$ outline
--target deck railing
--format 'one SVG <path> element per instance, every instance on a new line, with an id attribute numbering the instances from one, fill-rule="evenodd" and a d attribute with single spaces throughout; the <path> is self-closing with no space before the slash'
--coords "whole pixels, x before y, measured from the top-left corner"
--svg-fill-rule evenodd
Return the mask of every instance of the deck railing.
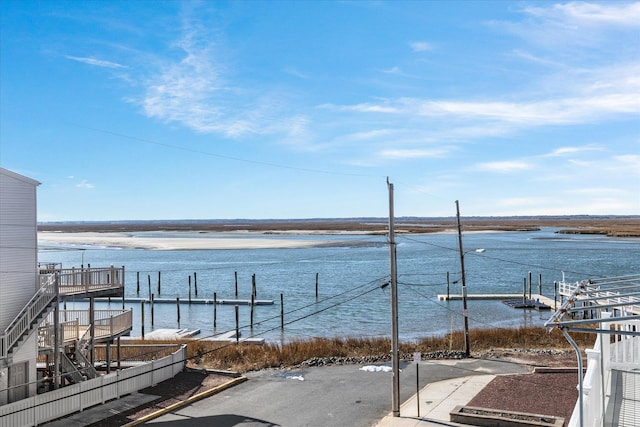
<path id="1" fill-rule="evenodd" d="M 56 298 L 58 282 L 55 274 L 50 274 L 44 275 L 40 274 L 40 288 L 33 296 L 0 336 L 0 359 L 6 359 L 13 348 L 24 335 L 31 329 L 36 327 L 35 323 L 42 315 L 47 308 L 50 307 Z"/>
<path id="2" fill-rule="evenodd" d="M 133 316 L 131 310 L 94 310 L 94 340 L 106 339 L 126 333 L 132 329 Z M 90 310 L 60 310 L 59 314 L 62 338 L 62 342 L 68 342 L 81 339 L 81 334 L 90 327 Z M 55 313 L 51 312 L 47 318 L 45 325 L 39 328 L 41 335 L 40 342 L 47 347 L 52 346 L 53 342 L 53 326 Z"/>
<path id="3" fill-rule="evenodd" d="M 40 274 L 48 274 L 55 273 L 59 274 L 59 291 L 62 296 L 69 295 L 89 294 L 101 291 L 114 290 L 124 290 L 124 266 L 119 268 L 111 266 L 104 268 L 88 268 L 52 269 L 40 268 Z"/>
<path id="4" fill-rule="evenodd" d="M 61 334 L 59 339 L 61 343 L 67 344 L 71 343 L 78 339 L 80 332 L 79 327 L 80 329 L 78 319 L 60 323 L 60 330 Z M 54 345 L 54 324 L 47 324 L 38 328 L 38 334 L 39 338 L 38 343 L 40 349 L 53 349 Z"/>

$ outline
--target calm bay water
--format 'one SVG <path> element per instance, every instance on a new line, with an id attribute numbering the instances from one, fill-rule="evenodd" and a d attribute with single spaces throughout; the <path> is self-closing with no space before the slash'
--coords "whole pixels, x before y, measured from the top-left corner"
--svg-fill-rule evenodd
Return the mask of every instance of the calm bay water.
<path id="1" fill-rule="evenodd" d="M 324 236 L 310 235 L 275 236 L 271 238 L 331 241 L 336 245 L 298 249 L 257 249 L 166 251 L 106 248 L 83 246 L 49 246 L 40 250 L 39 261 L 62 263 L 64 268 L 89 264 L 93 267 L 125 266 L 126 297 L 136 297 L 137 272 L 140 278 L 140 297 L 149 297 L 148 275 L 151 277 L 151 292 L 157 295 L 157 272 L 161 272 L 162 298 L 181 298 L 181 328 L 200 329 L 202 337 L 235 329 L 235 311 L 232 305 L 217 305 L 217 329 L 213 327 L 214 305 L 187 305 L 189 276 L 197 273 L 198 298 L 213 299 L 214 291 L 219 299 L 235 298 L 235 275 L 237 271 L 239 299 L 250 299 L 252 275 L 256 276 L 257 298 L 273 300 L 275 304 L 255 307 L 254 328 L 250 329 L 250 309 L 240 306 L 240 323 L 243 336 L 260 336 L 271 340 L 294 339 L 321 336 L 349 336 L 374 337 L 391 335 L 390 289 L 382 286 L 389 281 L 389 249 L 385 236 L 347 235 Z M 468 233 L 464 235 L 466 281 L 469 293 L 522 293 L 523 280 L 531 271 L 533 278 L 533 293 L 537 293 L 539 273 L 542 275 L 542 293 L 553 298 L 553 282 L 562 280 L 563 270 L 567 281 L 573 282 L 591 277 L 605 277 L 637 273 L 640 269 L 640 239 L 616 239 L 599 236 L 559 235 L 549 227 L 537 232 Z M 460 293 L 460 264 L 456 234 L 435 234 L 396 236 L 400 337 L 404 340 L 462 329 L 462 303 L 458 301 L 438 301 L 437 294 L 447 294 L 447 271 L 451 293 Z M 469 301 L 469 324 L 472 329 L 495 326 L 542 325 L 551 313 L 511 308 L 498 301 Z M 178 328 L 176 304 L 155 304 L 154 328 Z M 134 336 L 140 335 L 140 303 L 126 302 L 125 307 L 134 309 Z M 152 331 L 149 305 L 145 309 L 145 333 Z M 284 333 L 280 328 L 280 294 L 284 299 Z M 122 308 L 121 300 L 110 304 L 99 303 L 98 308 Z M 162 237 L 173 236 L 203 236 L 196 233 L 162 233 Z M 67 302 L 67 309 L 87 307 L 86 302 Z M 319 280 L 319 294 L 316 300 L 316 273 Z M 473 252 L 477 248 L 486 249 L 481 253 Z M 237 239 L 244 235 L 232 234 Z"/>

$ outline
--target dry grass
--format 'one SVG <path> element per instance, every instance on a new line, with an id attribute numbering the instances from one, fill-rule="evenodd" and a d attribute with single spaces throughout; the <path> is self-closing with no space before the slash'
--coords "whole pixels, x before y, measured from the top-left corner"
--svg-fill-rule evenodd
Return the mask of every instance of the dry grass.
<path id="1" fill-rule="evenodd" d="M 338 358 L 385 357 L 389 355 L 391 346 L 390 340 L 385 338 L 314 338 L 314 339 L 294 341 L 283 344 L 277 343 L 267 343 L 263 345 L 227 344 L 203 340 L 189 341 L 164 341 L 173 344 L 183 342 L 188 345 L 188 355 L 191 365 L 205 368 L 243 372 L 255 370 L 296 366 L 311 358 Z M 473 330 L 470 334 L 471 352 L 480 352 L 497 349 L 553 349 L 568 350 L 572 349 L 560 332 L 555 330 L 549 335 L 541 327 L 527 327 L 529 328 Z M 417 351 L 425 354 L 441 352 L 461 352 L 464 348 L 464 334 L 459 331 L 443 336 L 432 337 L 400 344 L 400 354 L 410 355 Z M 581 348 L 591 348 L 594 342 L 594 334 L 571 334 Z"/>

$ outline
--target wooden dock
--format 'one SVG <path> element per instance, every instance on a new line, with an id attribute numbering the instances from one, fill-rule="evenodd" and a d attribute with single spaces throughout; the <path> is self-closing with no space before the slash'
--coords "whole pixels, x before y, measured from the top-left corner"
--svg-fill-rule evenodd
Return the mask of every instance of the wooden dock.
<path id="1" fill-rule="evenodd" d="M 532 294 L 530 299 L 529 297 L 522 294 L 467 294 L 467 300 L 486 300 L 507 301 L 516 300 L 527 303 L 532 306 L 527 308 L 537 308 L 533 306 L 535 305 L 543 304 L 554 310 L 561 305 L 560 297 L 556 303 L 553 299 L 543 295 L 537 294 Z M 439 301 L 447 301 L 462 300 L 463 296 L 460 294 L 440 294 L 437 296 Z"/>

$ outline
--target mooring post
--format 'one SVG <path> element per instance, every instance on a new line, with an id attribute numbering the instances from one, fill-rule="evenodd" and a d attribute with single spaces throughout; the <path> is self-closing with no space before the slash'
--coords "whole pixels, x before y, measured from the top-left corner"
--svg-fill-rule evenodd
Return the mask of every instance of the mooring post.
<path id="1" fill-rule="evenodd" d="M 137 272 L 137 283 L 136 294 L 139 295 L 140 289 L 140 272 Z"/>
<path id="2" fill-rule="evenodd" d="M 526 304 L 526 285 L 527 281 L 526 277 L 524 278 L 523 279 L 523 304 Z"/>
<path id="3" fill-rule="evenodd" d="M 193 276 L 194 278 L 194 282 L 195 294 L 196 298 L 198 297 L 198 293 L 197 280 L 197 275 L 195 271 Z"/>
<path id="4" fill-rule="evenodd" d="M 317 300 L 318 298 L 318 290 L 319 278 L 319 274 L 320 273 L 316 272 L 315 279 L 315 296 Z"/>
<path id="5" fill-rule="evenodd" d="M 250 325 L 251 329 L 253 329 L 254 321 L 254 310 L 255 300 L 255 296 L 253 293 L 251 296 L 250 321 Z"/>
<path id="6" fill-rule="evenodd" d="M 538 278 L 539 295 L 541 298 L 542 294 L 542 276 L 540 272 Z"/>
<path id="7" fill-rule="evenodd" d="M 150 273 L 148 276 L 148 298 L 150 301 L 151 295 L 151 282 Z"/>
<path id="8" fill-rule="evenodd" d="M 151 306 L 151 324 L 152 330 L 154 327 L 154 294 L 151 294 L 150 304 Z"/>
<path id="9" fill-rule="evenodd" d="M 158 275 L 157 292 L 160 297 L 161 294 L 161 273 L 159 270 Z"/>
<path id="10" fill-rule="evenodd" d="M 177 315 L 177 319 L 178 327 L 180 327 L 180 299 L 178 296 L 176 299 Z"/>
<path id="11" fill-rule="evenodd" d="M 237 270 L 235 273 L 234 271 L 235 279 L 235 297 L 237 300 L 238 296 L 238 275 Z"/>
<path id="12" fill-rule="evenodd" d="M 214 332 L 217 326 L 217 294 L 218 293 L 214 292 L 213 297 L 213 322 Z"/>
<path id="13" fill-rule="evenodd" d="M 255 273 L 253 274 L 252 275 L 252 289 L 251 293 L 254 298 L 257 294 L 256 285 L 256 277 Z"/>
<path id="14" fill-rule="evenodd" d="M 450 274 L 447 270 L 446 276 L 447 290 L 447 301 L 451 300 L 450 299 Z"/>
<path id="15" fill-rule="evenodd" d="M 528 274 L 528 278 L 529 292 L 529 298 L 531 301 L 532 297 L 532 274 L 529 270 Z"/>
<path id="16" fill-rule="evenodd" d="M 143 341 L 144 339 L 144 301 L 141 301 L 141 334 Z"/>
<path id="17" fill-rule="evenodd" d="M 240 336 L 239 327 L 239 306 L 237 305 L 235 305 L 235 319 L 236 339 L 236 343 L 240 342 L 239 341 L 239 334 Z"/>
<path id="18" fill-rule="evenodd" d="M 191 277 L 189 274 L 188 281 L 188 285 L 189 289 L 188 292 L 188 304 L 191 305 Z"/>
<path id="19" fill-rule="evenodd" d="M 557 281 L 554 281 L 554 311 L 557 311 L 557 301 L 558 285 Z"/>
<path id="20" fill-rule="evenodd" d="M 280 309 L 281 325 L 281 329 L 283 332 L 284 328 L 284 308 L 283 299 L 283 295 L 281 292 L 280 297 L 280 303 L 281 307 Z"/>

